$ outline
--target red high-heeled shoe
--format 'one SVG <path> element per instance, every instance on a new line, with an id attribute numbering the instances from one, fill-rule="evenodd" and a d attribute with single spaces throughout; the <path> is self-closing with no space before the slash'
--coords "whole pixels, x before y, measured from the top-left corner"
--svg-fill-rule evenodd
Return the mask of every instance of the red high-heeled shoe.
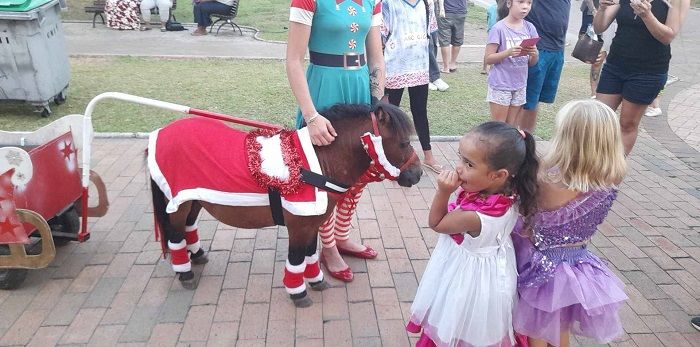
<path id="1" fill-rule="evenodd" d="M 340 271 L 331 271 L 328 267 L 324 256 L 322 252 L 321 251 L 320 260 L 321 264 L 326 268 L 328 274 L 332 277 L 344 282 L 350 282 L 354 279 L 354 275 L 350 267 L 349 266 L 345 269 Z"/>
<path id="2" fill-rule="evenodd" d="M 365 246 L 365 250 L 359 252 L 347 250 L 337 246 L 336 247 L 341 255 L 346 255 L 353 256 L 358 258 L 367 259 L 373 259 L 377 257 L 378 256 L 378 252 L 371 248 L 370 246 L 364 245 Z"/>

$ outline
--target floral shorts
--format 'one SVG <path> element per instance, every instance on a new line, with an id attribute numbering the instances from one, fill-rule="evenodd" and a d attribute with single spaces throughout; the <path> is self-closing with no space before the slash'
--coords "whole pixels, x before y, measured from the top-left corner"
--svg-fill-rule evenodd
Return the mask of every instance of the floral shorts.
<path id="1" fill-rule="evenodd" d="M 513 91 L 493 89 L 491 86 L 488 86 L 487 97 L 487 101 L 500 105 L 507 106 L 523 106 L 526 102 L 526 87 L 521 88 Z"/>

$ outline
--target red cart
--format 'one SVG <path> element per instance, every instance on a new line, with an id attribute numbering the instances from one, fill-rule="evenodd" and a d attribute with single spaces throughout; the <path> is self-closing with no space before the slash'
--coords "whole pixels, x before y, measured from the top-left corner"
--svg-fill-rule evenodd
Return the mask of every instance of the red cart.
<path id="1" fill-rule="evenodd" d="M 0 131 L 0 289 L 10 289 L 18 287 L 25 278 L 28 270 L 46 267 L 55 257 L 55 246 L 74 241 L 82 242 L 88 240 L 87 217 L 102 217 L 108 209 L 106 189 L 100 177 L 90 170 L 90 149 L 93 133 L 90 117 L 87 110 L 85 115 L 69 115 L 55 121 L 33 132 L 10 132 Z M 88 196 L 91 181 L 98 194 L 97 205 L 88 208 Z"/>

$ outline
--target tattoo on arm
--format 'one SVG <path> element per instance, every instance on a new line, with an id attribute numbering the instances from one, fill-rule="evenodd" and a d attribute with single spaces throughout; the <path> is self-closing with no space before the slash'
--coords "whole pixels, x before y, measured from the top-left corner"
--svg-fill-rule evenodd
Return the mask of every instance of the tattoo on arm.
<path id="1" fill-rule="evenodd" d="M 378 66 L 374 66 L 370 72 L 370 89 L 371 95 L 379 99 L 384 95 L 384 71 Z"/>

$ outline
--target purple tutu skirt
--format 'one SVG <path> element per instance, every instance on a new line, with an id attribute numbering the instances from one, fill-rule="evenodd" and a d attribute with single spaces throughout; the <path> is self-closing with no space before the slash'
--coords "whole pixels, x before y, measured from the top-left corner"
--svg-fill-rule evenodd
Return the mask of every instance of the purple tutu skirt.
<path id="1" fill-rule="evenodd" d="M 518 289 L 519 299 L 514 310 L 513 323 L 515 332 L 535 338 L 542 339 L 555 346 L 560 346 L 560 331 L 568 331 L 574 334 L 591 338 L 600 343 L 607 343 L 624 332 L 618 314 L 619 305 L 628 298 L 624 291 L 624 285 L 601 260 L 584 248 L 560 248 L 542 252 L 535 250 L 531 243 L 525 245 L 514 237 L 520 275 Z M 534 280 L 541 272 L 536 271 L 538 264 L 532 264 L 532 260 L 541 259 L 542 255 L 556 264 L 553 270 L 548 272 L 546 281 Z"/>

